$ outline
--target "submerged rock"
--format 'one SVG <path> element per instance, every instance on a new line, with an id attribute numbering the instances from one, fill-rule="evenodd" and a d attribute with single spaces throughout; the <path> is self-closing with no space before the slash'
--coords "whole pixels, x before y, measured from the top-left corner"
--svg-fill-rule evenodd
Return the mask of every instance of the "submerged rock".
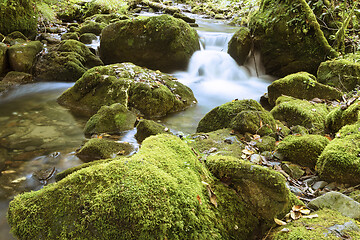
<path id="1" fill-rule="evenodd" d="M 157 117 L 164 116 L 169 113 L 183 110 L 195 102 L 196 100 L 191 90 L 171 76 L 163 73 L 142 68 L 131 63 L 124 63 L 92 68 L 88 71 L 76 82 L 74 86 L 65 91 L 58 99 L 59 103 L 69 108 L 75 112 L 86 116 L 90 116 L 94 114 L 104 105 L 110 105 L 114 103 L 120 103 L 129 108 L 134 108 L 138 110 L 147 117 Z"/>
<path id="2" fill-rule="evenodd" d="M 360 147 L 360 122 L 357 123 L 350 125 L 345 126 L 337 133 L 335 138 L 328 144 L 322 153 L 319 157 L 317 164 L 317 169 L 321 178 L 329 182 L 336 181 L 334 182 L 353 184 L 360 184 L 360 163 L 359 159 Z"/>
<path id="3" fill-rule="evenodd" d="M 8 50 L 8 54 L 9 64 L 12 70 L 20 72 L 23 72 L 30 73 L 35 62 L 37 55 L 41 52 L 43 48 L 43 44 L 39 41 L 30 41 L 32 42 L 27 42 L 22 44 L 18 44 L 11 46 Z"/>
<path id="4" fill-rule="evenodd" d="M 272 226 L 274 217 L 281 218 L 289 211 L 293 203 L 297 203 L 293 196 L 286 187 L 285 180 L 280 174 L 268 169 L 250 165 L 236 159 L 212 159 L 210 166 L 214 173 L 221 177 L 228 172 L 233 184 L 228 187 L 212 177 L 206 168 L 197 158 L 192 150 L 177 137 L 165 134 L 147 138 L 143 143 L 139 152 L 130 158 L 117 158 L 111 161 L 103 161 L 97 164 L 90 164 L 68 175 L 56 183 L 49 185 L 38 191 L 21 194 L 15 197 L 9 207 L 8 218 L 13 234 L 20 239 L 36 238 L 45 235 L 49 239 L 54 239 L 60 236 L 64 238 L 101 239 L 229 239 L 257 239 Z"/>
<path id="5" fill-rule="evenodd" d="M 49 52 L 42 55 L 36 64 L 34 74 L 37 79 L 43 81 L 75 82 L 77 80 L 90 68 L 96 66 L 103 65 L 102 61 L 96 56 L 82 43 L 78 41 L 74 40 L 64 40 L 58 45 L 50 49 Z"/>
<path id="6" fill-rule="evenodd" d="M 151 120 L 142 119 L 136 126 L 137 130 L 137 131 L 135 135 L 136 140 L 140 142 L 144 141 L 147 137 L 149 137 L 153 135 L 156 135 L 164 133 L 170 133 L 168 129 L 162 125 Z"/>
<path id="7" fill-rule="evenodd" d="M 315 135 L 293 136 L 291 135 L 284 138 L 275 149 L 287 160 L 300 165 L 303 166 L 314 168 L 316 164 L 318 158 L 326 146 L 330 142 L 327 138 L 320 135 Z"/>
<path id="8" fill-rule="evenodd" d="M 315 76 L 311 74 L 304 72 L 300 72 L 298 73 L 292 74 L 285 77 L 277 80 L 268 86 L 268 92 L 269 102 L 271 105 L 275 105 L 276 99 L 282 95 L 285 95 L 301 99 L 305 99 L 310 100 L 316 98 L 324 99 L 329 100 L 340 100 L 343 94 L 338 90 L 332 87 L 318 83 Z"/>
<path id="9" fill-rule="evenodd" d="M 245 27 L 241 27 L 232 37 L 228 44 L 228 52 L 230 56 L 234 58 L 239 65 L 243 65 L 245 62 L 248 56 L 252 46 L 252 42 L 251 35 L 249 28 Z"/>
<path id="10" fill-rule="evenodd" d="M 200 49 L 199 40 L 197 32 L 181 19 L 177 19 L 167 15 L 160 15 L 162 16 L 151 17 L 143 19 L 123 20 L 109 25 L 103 30 L 100 45 L 100 55 L 105 64 L 109 64 L 123 62 L 131 62 L 137 65 L 165 72 L 171 72 L 175 70 L 179 70 L 186 69 L 189 60 L 193 53 Z"/>
<path id="11" fill-rule="evenodd" d="M 88 120 L 85 126 L 84 131 L 85 135 L 90 135 L 96 133 L 117 133 L 128 130 L 133 129 L 136 121 L 136 114 L 128 110 L 123 104 L 116 103 L 109 106 L 102 106 L 99 111 Z"/>
<path id="12" fill-rule="evenodd" d="M 305 0 L 282 1 L 272 0 L 266 0 L 261 2 L 259 11 L 251 17 L 249 27 L 254 37 L 255 49 L 259 50 L 261 54 L 263 63 L 268 74 L 283 77 L 290 74 L 302 71 L 308 72 L 315 75 L 319 64 L 329 57 L 334 57 L 338 55 L 330 46 L 324 36 L 317 21 L 315 16 Z"/>

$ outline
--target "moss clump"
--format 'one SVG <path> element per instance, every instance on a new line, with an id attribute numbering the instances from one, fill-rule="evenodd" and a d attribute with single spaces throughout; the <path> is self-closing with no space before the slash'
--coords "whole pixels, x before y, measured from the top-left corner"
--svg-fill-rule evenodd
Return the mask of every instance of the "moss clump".
<path id="1" fill-rule="evenodd" d="M 39 41 L 34 41 L 22 44 L 18 44 L 11 46 L 8 50 L 8 57 L 10 66 L 12 70 L 22 72 L 30 73 L 31 71 L 37 56 L 42 50 L 43 48 L 43 44 Z"/>
<path id="2" fill-rule="evenodd" d="M 335 133 L 340 130 L 343 126 L 357 122 L 359 119 L 360 101 L 356 100 L 355 102 L 345 109 L 341 108 L 340 106 L 330 112 L 326 117 L 326 123 L 325 121 L 327 131 L 332 132 L 330 133 Z"/>
<path id="3" fill-rule="evenodd" d="M 196 132 L 209 132 L 224 128 L 228 128 L 233 118 L 237 116 L 240 112 L 252 110 L 253 111 L 265 111 L 259 103 L 254 100 L 238 100 L 226 103 L 213 109 L 202 118 L 199 123 Z"/>
<path id="4" fill-rule="evenodd" d="M 348 236 L 352 239 L 360 239 L 359 227 L 358 223 L 350 218 L 342 216 L 339 212 L 328 209 L 322 209 L 311 214 L 318 214 L 318 217 L 310 219 L 300 218 L 300 219 L 287 224 L 286 226 L 280 226 L 274 229 L 270 235 L 270 239 L 275 240 L 283 240 L 302 239 L 307 240 L 314 239 L 318 239 L 335 240 L 339 239 L 339 235 L 344 236 Z M 280 231 L 284 228 L 290 229 L 288 232 Z M 345 228 L 348 227 L 346 230 L 342 229 L 341 226 Z"/>
<path id="5" fill-rule="evenodd" d="M 1 42 L 0 43 L 0 76 L 4 75 L 6 72 L 7 67 L 8 65 L 7 52 L 8 48 L 7 45 Z"/>
<path id="6" fill-rule="evenodd" d="M 356 124 L 344 126 L 336 135 L 336 136 L 327 146 L 322 153 L 319 158 L 316 166 L 318 171 L 321 178 L 329 182 L 334 181 L 341 183 L 360 184 L 360 124 L 358 121 Z"/>
<path id="7" fill-rule="evenodd" d="M 85 126 L 84 131 L 85 134 L 88 135 L 96 133 L 118 133 L 122 131 L 133 129 L 136 119 L 136 115 L 132 112 L 127 109 L 124 105 L 117 103 L 110 106 L 102 106 L 98 112 L 89 119 Z"/>
<path id="8" fill-rule="evenodd" d="M 189 59 L 195 51 L 200 49 L 199 40 L 197 32 L 181 19 L 177 19 L 167 15 L 160 15 L 162 16 L 151 17 L 143 19 L 127 20 L 119 21 L 108 26 L 103 30 L 100 45 L 100 51 L 101 59 L 107 64 L 122 62 L 130 62 L 156 70 L 158 69 L 165 72 L 170 72 L 175 70 L 186 69 Z"/>
<path id="9" fill-rule="evenodd" d="M 324 85 L 316 81 L 316 77 L 311 74 L 304 72 L 300 72 L 298 73 L 292 74 L 280 79 L 276 80 L 272 84 L 268 86 L 268 90 L 269 102 L 271 105 L 275 105 L 276 99 L 282 95 L 285 95 L 301 99 L 305 99 L 310 100 L 314 98 L 318 98 L 323 99 L 332 100 L 336 99 L 337 100 L 341 99 L 342 93 L 336 89 L 329 86 Z"/>
<path id="10" fill-rule="evenodd" d="M 149 120 L 143 119 L 145 120 L 141 120 L 136 127 L 137 129 L 137 131 L 135 135 L 135 138 L 140 142 L 144 141 L 147 137 L 149 137 L 153 135 L 156 135 L 164 133 L 168 133 L 166 129 L 163 125 L 157 123 L 151 120 Z"/>
<path id="11" fill-rule="evenodd" d="M 68 33 L 64 33 L 61 37 L 61 40 L 71 40 L 69 39 L 75 40 L 79 40 L 79 33 L 77 32 L 66 32 Z"/>
<path id="12" fill-rule="evenodd" d="M 36 11 L 34 7 L 34 2 L 31 0 L 24 0 L 10 1 L 6 0 L 0 2 L 0 32 L 5 35 L 9 34 L 15 31 L 19 31 L 28 36 L 32 36 L 35 35 L 37 27 L 37 15 Z"/>
<path id="13" fill-rule="evenodd" d="M 102 30 L 106 27 L 106 25 L 105 23 L 101 23 L 91 21 L 83 23 L 79 29 L 79 33 L 81 34 L 88 33 L 92 33 L 98 36 L 100 35 Z"/>
<path id="14" fill-rule="evenodd" d="M 82 34 L 79 38 L 79 41 L 85 44 L 91 44 L 93 40 L 97 40 L 97 36 L 95 34 L 91 33 L 86 33 Z"/>
<path id="15" fill-rule="evenodd" d="M 313 168 L 315 167 L 318 158 L 324 149 L 330 141 L 325 137 L 318 135 L 305 135 L 303 136 L 288 136 L 283 139 L 276 148 L 276 149 L 285 159 L 297 164 L 308 167 Z"/>
<path id="16" fill-rule="evenodd" d="M 321 63 L 318 69 L 317 74 L 319 82 L 325 84 L 338 88 L 345 92 L 348 92 L 352 90 L 357 86 L 360 85 L 360 64 L 346 59 L 339 59 L 337 60 L 332 60 Z"/>
<path id="17" fill-rule="evenodd" d="M 265 0 L 261 2 L 259 11 L 251 17 L 249 25 L 254 40 L 255 48 L 259 50 L 261 54 L 263 63 L 268 74 L 283 77 L 289 74 L 304 71 L 315 75 L 319 65 L 328 57 L 336 57 L 337 53 L 331 48 L 324 36 L 314 14 L 305 0 L 282 1 L 274 0 Z"/>
<path id="18" fill-rule="evenodd" d="M 326 116 L 329 112 L 328 107 L 324 104 L 317 104 L 311 103 L 305 100 L 301 100 L 292 98 L 285 96 L 281 96 L 283 97 L 279 97 L 276 103 L 277 105 L 271 110 L 271 114 L 275 117 L 273 118 L 286 122 L 287 127 L 298 125 L 306 127 L 310 133 L 323 133 L 325 126 L 325 120 Z"/>
<path id="19" fill-rule="evenodd" d="M 255 111 L 249 110 L 251 111 L 242 111 L 238 114 L 231 120 L 230 127 L 240 133 L 246 133 L 246 132 L 254 134 L 258 134 L 262 136 L 271 134 L 275 132 L 276 130 L 276 125 L 275 120 L 272 115 L 268 112 L 263 110 L 264 111 Z"/>
<path id="20" fill-rule="evenodd" d="M 139 67 L 131 63 L 122 63 L 100 67 L 96 67 L 89 70 L 77 81 L 75 85 L 67 90 L 58 98 L 58 102 L 79 114 L 90 116 L 94 114 L 104 105 L 110 105 L 116 103 L 120 103 L 129 108 L 135 108 L 148 117 L 160 117 L 172 112 L 183 110 L 196 101 L 191 89 L 180 83 L 174 78 L 169 75 Z"/>
<path id="21" fill-rule="evenodd" d="M 252 42 L 250 30 L 246 27 L 240 27 L 240 28 L 232 37 L 228 44 L 228 52 L 230 56 L 234 58 L 239 65 L 243 65 L 245 62 L 248 56 L 252 46 Z"/>
<path id="22" fill-rule="evenodd" d="M 114 158 L 119 154 L 120 155 L 129 155 L 133 150 L 133 146 L 128 143 L 122 143 L 104 139 L 93 138 L 88 141 L 76 154 L 77 158 L 78 157 L 85 162 L 88 162 L 101 159 Z"/>
<path id="23" fill-rule="evenodd" d="M 264 136 L 260 138 L 256 140 L 255 139 L 256 144 L 255 147 L 257 147 L 260 153 L 266 151 L 271 152 L 275 150 L 276 139 L 270 136 Z"/>

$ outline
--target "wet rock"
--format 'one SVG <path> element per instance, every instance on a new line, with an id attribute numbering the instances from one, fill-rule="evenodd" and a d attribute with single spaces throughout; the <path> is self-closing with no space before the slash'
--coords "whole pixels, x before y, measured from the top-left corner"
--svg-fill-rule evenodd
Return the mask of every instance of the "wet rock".
<path id="1" fill-rule="evenodd" d="M 75 82 L 77 80 L 85 73 L 87 69 L 96 66 L 103 65 L 102 61 L 89 50 L 83 43 L 73 40 L 65 40 L 58 45 L 49 50 L 49 52 L 42 55 L 36 64 L 34 70 L 36 79 L 43 81 Z"/>
<path id="2" fill-rule="evenodd" d="M 317 76 L 320 83 L 326 84 L 340 89 L 345 92 L 348 92 L 352 90 L 360 84 L 360 64 L 350 59 L 340 59 L 336 60 L 331 60 L 321 63 L 318 69 Z"/>
<path id="3" fill-rule="evenodd" d="M 101 23 L 91 21 L 83 23 L 79 29 L 80 36 L 81 35 L 85 33 L 91 33 L 96 35 L 99 36 L 101 32 L 106 26 L 106 24 L 105 23 Z"/>
<path id="4" fill-rule="evenodd" d="M 37 54 L 41 52 L 43 48 L 43 44 L 39 41 L 31 41 L 33 42 L 29 42 L 22 44 L 18 44 L 11 46 L 8 50 L 8 56 L 10 68 L 15 71 L 22 72 L 30 73 L 31 71 L 37 56 Z"/>
<path id="5" fill-rule="evenodd" d="M 18 31 L 13 31 L 15 32 L 12 32 L 5 37 L 5 39 L 3 39 L 3 42 L 10 45 L 21 44 L 26 43 L 28 40 L 28 38 L 24 36 L 24 34 Z"/>
<path id="6" fill-rule="evenodd" d="M 7 66 L 8 68 L 8 63 L 7 52 L 8 48 L 7 45 L 1 42 L 0 43 L 0 76 L 4 75 L 6 72 Z"/>
<path id="7" fill-rule="evenodd" d="M 169 133 L 169 132 L 166 127 L 151 120 L 148 120 L 144 119 L 139 122 L 136 127 L 137 129 L 137 131 L 135 135 L 135 138 L 140 142 L 144 141 L 146 138 L 151 136 L 154 135 L 165 133 Z"/>
<path id="8" fill-rule="evenodd" d="M 173 14 L 173 17 L 181 19 L 188 23 L 195 23 L 195 19 L 185 15 L 186 14 L 179 13 L 177 12 Z"/>
<path id="9" fill-rule="evenodd" d="M 140 19 L 119 21 L 108 26 L 103 30 L 100 45 L 100 55 L 105 64 L 124 62 L 129 62 L 152 69 L 167 72 L 171 72 L 175 70 L 186 69 L 189 59 L 195 51 L 200 49 L 198 33 L 182 20 L 166 15 L 151 17 L 144 19 Z"/>
<path id="10" fill-rule="evenodd" d="M 96 14 L 92 16 L 85 19 L 85 20 L 89 22 L 91 21 L 99 23 L 102 23 L 109 24 L 115 21 L 121 20 L 125 20 L 129 19 L 129 16 L 125 15 L 111 14 Z"/>
<path id="11" fill-rule="evenodd" d="M 316 191 L 317 190 L 323 189 L 324 187 L 328 185 L 329 184 L 325 181 L 318 181 L 316 182 L 312 185 L 312 189 Z"/>
<path id="12" fill-rule="evenodd" d="M 8 72 L 1 82 L 2 83 L 7 83 L 13 85 L 17 85 L 21 84 L 32 83 L 33 82 L 33 78 L 31 74 L 26 73 L 22 72 L 10 71 L 12 72 Z"/>
<path id="13" fill-rule="evenodd" d="M 245 62 L 248 56 L 252 46 L 252 41 L 250 31 L 247 27 L 240 27 L 240 28 L 232 37 L 229 43 L 228 44 L 228 52 L 230 56 L 234 58 L 239 65 L 243 65 Z"/>
<path id="14" fill-rule="evenodd" d="M 286 137 L 280 142 L 276 148 L 276 150 L 284 156 L 284 158 L 293 163 L 312 168 L 314 168 L 316 164 L 318 158 L 322 152 L 329 143 L 330 141 L 325 137 L 319 135 L 315 135 L 293 136 L 291 135 Z"/>
<path id="15" fill-rule="evenodd" d="M 285 95 L 293 97 L 300 99 L 305 99 L 310 100 L 314 98 L 317 98 L 329 100 L 340 100 L 342 96 L 341 92 L 334 88 L 317 82 L 315 76 L 311 74 L 304 72 L 300 72 L 298 73 L 292 74 L 285 77 L 277 80 L 268 86 L 268 90 L 269 102 L 271 105 L 275 105 L 276 99 L 281 96 Z"/>
<path id="16" fill-rule="evenodd" d="M 85 33 L 81 35 L 79 39 L 79 41 L 85 44 L 91 44 L 93 40 L 97 40 L 97 36 L 95 34 L 91 33 Z"/>
<path id="17" fill-rule="evenodd" d="M 116 142 L 111 140 L 94 138 L 86 142 L 84 146 L 76 153 L 76 156 L 80 158 L 83 162 L 88 162 L 101 159 L 114 158 L 119 155 L 123 155 L 124 156 L 128 155 L 133 151 L 133 147 L 131 144 L 123 142 Z"/>
<path id="18" fill-rule="evenodd" d="M 271 113 L 275 119 L 285 122 L 288 127 L 294 126 L 298 125 L 306 127 L 309 131 L 309 133 L 323 133 L 325 129 L 325 118 L 329 112 L 328 108 L 325 104 L 319 103 L 311 103 L 307 101 L 284 96 L 278 98 L 276 105 L 271 111 Z"/>
<path id="19" fill-rule="evenodd" d="M 265 111 L 259 103 L 254 100 L 238 100 L 226 103 L 213 109 L 202 118 L 199 123 L 196 132 L 209 132 L 224 128 L 227 128 L 231 126 L 231 122 L 237 115 L 243 111 Z"/>
<path id="20" fill-rule="evenodd" d="M 315 209 L 319 209 L 328 208 L 339 212 L 344 216 L 356 219 L 360 219 L 360 203 L 355 201 L 349 197 L 345 195 L 338 192 L 330 192 L 310 201 L 308 206 Z"/>
<path id="21" fill-rule="evenodd" d="M 136 119 L 136 115 L 132 112 L 127 109 L 124 105 L 117 103 L 110 106 L 102 106 L 99 111 L 88 120 L 85 126 L 84 131 L 85 135 L 90 135 L 95 133 L 99 134 L 100 133 L 118 133 L 122 131 L 133 129 Z"/>
<path id="22" fill-rule="evenodd" d="M 59 38 L 54 36 L 54 34 L 44 33 L 42 33 L 35 39 L 41 41 L 45 41 L 46 43 L 51 45 L 52 44 L 58 44 L 62 41 Z"/>
<path id="23" fill-rule="evenodd" d="M 177 81 L 172 76 L 156 71 L 145 69 L 130 63 L 125 63 L 93 68 L 85 73 L 82 78 L 77 81 L 75 85 L 67 90 L 58 98 L 58 102 L 79 114 L 90 116 L 94 114 L 104 105 L 110 105 L 114 103 L 120 103 L 124 105 L 128 108 L 135 108 L 147 117 L 157 117 L 164 116 L 169 113 L 183 110 L 192 104 L 196 101 L 192 92 L 189 88 Z"/>
<path id="24" fill-rule="evenodd" d="M 326 117 L 326 123 L 325 121 L 326 128 L 328 132 L 335 133 L 339 131 L 343 126 L 356 123 L 359 119 L 360 102 L 359 98 L 358 100 L 356 100 L 350 105 L 346 107 L 340 106 L 332 110 Z"/>
<path id="25" fill-rule="evenodd" d="M 77 32 L 67 32 L 69 33 L 65 33 L 61 36 L 61 40 L 71 40 L 69 39 L 75 40 L 79 40 L 79 33 Z"/>
<path id="26" fill-rule="evenodd" d="M 329 182 L 335 181 L 341 183 L 356 184 L 360 184 L 360 167 L 359 163 L 360 141 L 357 139 L 360 139 L 360 122 L 352 125 L 343 126 L 337 134 L 336 132 L 336 137 L 329 143 L 323 151 L 319 158 L 317 162 L 317 170 L 321 178 L 322 179 Z"/>
<path id="27" fill-rule="evenodd" d="M 315 75 L 319 65 L 328 57 L 334 57 L 338 55 L 330 46 L 324 36 L 317 21 L 315 16 L 305 0 L 297 0 L 286 2 L 280 2 L 273 0 L 262 1 L 259 11 L 251 17 L 249 27 L 254 37 L 255 49 L 259 50 L 267 73 L 275 76 L 282 77 L 297 72 L 304 71 Z"/>
<path id="28" fill-rule="evenodd" d="M 301 167 L 295 164 L 292 164 L 288 162 L 282 162 L 281 164 L 281 168 L 291 177 L 295 179 L 298 179 L 304 175 L 305 171 L 301 169 Z"/>

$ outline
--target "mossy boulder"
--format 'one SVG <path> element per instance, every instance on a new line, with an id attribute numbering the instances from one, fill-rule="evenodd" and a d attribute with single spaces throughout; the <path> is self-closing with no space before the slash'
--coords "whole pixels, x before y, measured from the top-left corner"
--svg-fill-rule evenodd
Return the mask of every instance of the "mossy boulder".
<path id="1" fill-rule="evenodd" d="M 130 111 L 123 105 L 119 103 L 115 103 L 110 106 L 102 106 L 99 111 L 88 120 L 85 126 L 84 131 L 85 134 L 88 135 L 96 133 L 117 133 L 128 130 L 133 129 L 136 121 L 136 114 Z"/>
<path id="2" fill-rule="evenodd" d="M 242 111 L 233 118 L 230 123 L 230 127 L 236 131 L 240 133 L 245 133 L 258 134 L 262 136 L 271 134 L 276 131 L 276 125 L 274 117 L 272 116 L 270 112 L 264 110 L 260 111 L 248 110 L 249 111 L 244 110 L 246 111 Z"/>
<path id="3" fill-rule="evenodd" d="M 304 71 L 315 75 L 320 63 L 329 58 L 336 57 L 337 54 L 328 43 L 311 9 L 305 0 L 282 1 L 272 0 L 265 0 L 261 1 L 260 10 L 251 17 L 249 25 L 253 38 L 255 49 L 259 50 L 262 57 L 262 61 L 268 74 L 281 77 L 294 73 Z"/>
<path id="4" fill-rule="evenodd" d="M 251 211 L 257 218 L 260 222 L 258 229 L 260 236 L 268 229 L 274 225 L 274 218 L 281 218 L 286 215 L 293 205 L 297 203 L 301 203 L 290 191 L 287 186 L 285 178 L 279 173 L 273 170 L 242 160 L 233 157 L 225 156 L 212 156 L 207 158 L 206 165 L 214 176 L 236 191 L 237 193 L 249 207 Z"/>
<path id="5" fill-rule="evenodd" d="M 63 40 L 59 45 L 55 46 L 49 50 L 49 52 L 42 55 L 36 64 L 34 73 L 37 79 L 43 81 L 53 81 L 70 82 L 74 82 L 80 78 L 89 68 L 96 66 L 103 65 L 102 61 L 96 56 L 82 43 L 78 41 L 74 40 Z"/>
<path id="6" fill-rule="evenodd" d="M 110 161 L 103 161 L 98 164 L 90 164 L 68 175 L 61 180 L 36 191 L 24 193 L 16 196 L 9 206 L 8 219 L 14 235 L 20 239 L 42 238 L 48 239 L 64 238 L 79 239 L 241 239 L 239 240 L 256 239 L 269 228 L 268 219 L 275 217 L 281 218 L 292 206 L 291 195 L 285 184 L 284 178 L 272 171 L 235 160 L 224 163 L 223 159 L 214 159 L 211 163 L 212 169 L 221 176 L 226 172 L 230 172 L 236 191 L 213 178 L 191 149 L 177 137 L 165 134 L 150 137 L 144 141 L 138 153 L 129 158 L 120 157 Z M 243 191 L 235 186 L 244 186 Z M 258 198 L 251 201 L 250 195 Z"/>
<path id="7" fill-rule="evenodd" d="M 260 138 L 255 140 L 255 147 L 258 148 L 258 149 L 260 153 L 268 151 L 269 152 L 271 152 L 275 150 L 276 140 L 274 137 L 268 136 L 264 136 Z"/>
<path id="8" fill-rule="evenodd" d="M 311 103 L 307 101 L 284 96 L 278 98 L 276 102 L 276 106 L 271 110 L 271 114 L 273 115 L 275 119 L 282 121 L 289 127 L 298 125 L 306 127 L 310 133 L 324 133 L 325 127 L 325 119 L 329 111 L 328 107 L 324 104 L 320 103 Z"/>
<path id="9" fill-rule="evenodd" d="M 76 82 L 74 86 L 65 91 L 58 99 L 59 103 L 69 108 L 75 112 L 87 116 L 91 116 L 97 112 L 102 105 L 110 105 L 114 103 L 120 103 L 129 108 L 135 108 L 148 117 L 157 117 L 164 116 L 169 113 L 179 111 L 184 109 L 192 104 L 196 101 L 192 92 L 189 88 L 179 82 L 173 77 L 169 75 L 139 67 L 131 63 L 124 63 L 98 67 L 95 67 L 89 70 Z"/>
<path id="10" fill-rule="evenodd" d="M 245 111 L 265 111 L 263 107 L 255 100 L 248 99 L 246 100 L 236 100 L 224 104 L 214 108 L 201 119 L 199 123 L 196 132 L 209 132 L 224 128 L 230 127 L 232 121 L 240 112 Z"/>
<path id="11" fill-rule="evenodd" d="M 80 21 L 82 19 L 83 15 L 83 11 L 82 6 L 81 6 L 78 4 L 72 4 L 70 5 L 65 7 L 62 11 L 58 11 L 56 14 L 58 19 L 68 22 L 76 21 Z"/>
<path id="12" fill-rule="evenodd" d="M 71 40 L 69 39 L 75 40 L 79 40 L 79 33 L 77 32 L 66 32 L 68 33 L 64 33 L 61 37 L 61 40 Z"/>
<path id="13" fill-rule="evenodd" d="M 92 33 L 98 36 L 100 35 L 102 30 L 108 25 L 104 23 L 92 22 L 94 21 L 89 21 L 84 23 L 83 23 L 79 29 L 79 33 L 81 34 L 88 33 Z"/>
<path id="14" fill-rule="evenodd" d="M 325 124 L 326 126 L 326 130 L 331 133 L 335 133 L 340 130 L 343 126 L 356 123 L 359 119 L 360 102 L 359 98 L 358 100 L 354 101 L 351 105 L 346 107 L 340 106 L 334 109 L 326 116 L 326 120 Z"/>
<path id="15" fill-rule="evenodd" d="M 345 126 L 337 133 L 335 138 L 328 144 L 319 157 L 318 161 L 316 166 L 320 176 L 323 180 L 330 182 L 335 181 L 335 182 L 353 184 L 359 184 L 360 182 L 360 122 L 350 125 Z"/>
<path id="16" fill-rule="evenodd" d="M 102 31 L 102 35 L 100 43 L 100 55 L 105 64 L 109 64 L 123 62 L 131 62 L 137 65 L 147 67 L 154 70 L 159 70 L 165 72 L 171 72 L 177 70 L 182 70 L 186 69 L 189 60 L 193 53 L 200 49 L 199 38 L 196 31 L 181 19 L 177 19 L 167 15 L 161 15 L 161 16 L 119 21 L 108 26 Z"/>
<path id="17" fill-rule="evenodd" d="M 316 78 L 314 75 L 304 72 L 298 72 L 300 73 L 291 74 L 283 78 L 277 80 L 268 86 L 268 96 L 270 105 L 275 105 L 276 99 L 282 95 L 291 96 L 300 99 L 305 99 L 310 100 L 314 98 L 317 98 L 329 100 L 338 100 L 342 98 L 342 93 L 338 90 L 334 88 L 317 82 Z"/>
<path id="18" fill-rule="evenodd" d="M 128 155 L 134 150 L 132 145 L 128 143 L 122 142 L 118 142 L 110 140 L 99 138 L 94 138 L 86 142 L 84 146 L 76 153 L 76 156 L 80 158 L 82 161 L 87 162 L 102 159 L 114 158 L 119 155 Z"/>
<path id="19" fill-rule="evenodd" d="M 8 83 L 13 85 L 17 85 L 31 83 L 33 82 L 33 76 L 30 74 L 22 72 L 21 72 L 12 71 L 8 72 L 1 82 L 2 83 Z"/>
<path id="20" fill-rule="evenodd" d="M 82 34 L 79 38 L 79 41 L 85 44 L 91 44 L 93 40 L 97 40 L 97 36 L 95 34 L 91 33 L 86 33 Z"/>
<path id="21" fill-rule="evenodd" d="M 34 1 L 25 0 L 20 0 L 16 1 L 0 1 L 0 32 L 5 35 L 6 35 L 14 31 L 19 31 L 28 36 L 36 34 L 37 24 L 37 14 Z"/>
<path id="22" fill-rule="evenodd" d="M 8 48 L 7 45 L 1 42 L 0 43 L 0 76 L 4 75 L 6 72 L 6 70 L 8 66 L 8 61 L 7 52 Z"/>
<path id="23" fill-rule="evenodd" d="M 164 126 L 152 120 L 148 120 L 144 119 L 140 121 L 139 122 L 136 127 L 137 129 L 137 131 L 135 135 L 136 140 L 137 140 L 140 142 L 144 141 L 147 137 L 149 137 L 153 135 L 156 135 L 164 133 L 170 133 L 168 129 Z"/>
<path id="24" fill-rule="evenodd" d="M 350 218 L 342 216 L 339 212 L 333 210 L 327 209 L 323 209 L 310 214 L 313 215 L 318 215 L 318 217 L 310 218 L 301 218 L 295 221 L 289 223 L 285 226 L 278 226 L 277 228 L 273 229 L 269 239 L 278 240 L 308 239 L 324 239 L 335 240 L 339 239 L 339 236 L 347 236 L 353 239 L 360 239 L 360 227 L 358 223 Z M 284 227 L 288 230 L 283 231 Z"/>
<path id="25" fill-rule="evenodd" d="M 318 158 L 322 152 L 329 143 L 330 142 L 327 138 L 320 135 L 311 135 L 297 136 L 291 135 L 286 137 L 280 142 L 276 148 L 276 151 L 280 153 L 284 158 L 284 159 L 296 164 L 307 167 L 314 168 L 316 164 Z"/>
<path id="26" fill-rule="evenodd" d="M 345 92 L 348 92 L 352 90 L 360 84 L 360 64 L 356 62 L 350 60 L 344 59 L 340 59 L 336 60 L 331 60 L 321 63 L 318 69 L 317 75 L 318 77 L 318 82 L 335 87 Z"/>
<path id="27" fill-rule="evenodd" d="M 249 28 L 245 27 L 240 27 L 240 28 L 232 37 L 228 44 L 228 52 L 230 56 L 234 58 L 239 65 L 243 65 L 245 62 L 248 56 L 252 46 L 252 42 L 251 35 Z"/>
<path id="28" fill-rule="evenodd" d="M 125 15 L 121 15 L 113 13 L 109 14 L 96 14 L 85 19 L 87 21 L 93 21 L 93 22 L 109 24 L 116 21 L 121 20 L 125 20 L 129 19 L 129 16 Z"/>
<path id="29" fill-rule="evenodd" d="M 22 72 L 30 73 L 34 64 L 38 54 L 42 51 L 43 47 L 43 44 L 39 41 L 32 41 L 27 43 L 12 45 L 14 46 L 9 47 L 8 52 L 8 56 L 9 62 L 11 69 L 15 71 Z"/>

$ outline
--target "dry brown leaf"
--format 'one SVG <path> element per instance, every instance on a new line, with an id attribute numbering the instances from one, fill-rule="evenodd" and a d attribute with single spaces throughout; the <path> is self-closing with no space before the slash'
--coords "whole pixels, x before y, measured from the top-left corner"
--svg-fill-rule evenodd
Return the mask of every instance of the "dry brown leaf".
<path id="1" fill-rule="evenodd" d="M 256 134 L 252 136 L 253 141 L 254 140 L 257 140 L 261 138 L 261 136 Z"/>
<path id="2" fill-rule="evenodd" d="M 215 194 L 212 190 L 210 186 L 211 185 L 206 185 L 207 188 L 210 201 L 216 208 L 217 206 L 217 198 Z"/>
<path id="3" fill-rule="evenodd" d="M 255 153 L 254 152 L 250 150 L 246 149 L 243 149 L 242 152 L 243 153 L 247 155 L 251 155 Z"/>
<path id="4" fill-rule="evenodd" d="M 285 232 L 286 233 L 290 232 L 290 229 L 286 228 L 284 228 L 279 231 L 281 232 Z"/>
<path id="5" fill-rule="evenodd" d="M 197 195 L 197 201 L 198 199 L 200 206 L 202 203 L 201 199 L 199 195 Z"/>
<path id="6" fill-rule="evenodd" d="M 305 214 L 306 215 L 310 214 L 311 211 L 308 209 L 304 209 L 306 208 L 300 210 L 301 215 L 302 214 Z"/>
<path id="7" fill-rule="evenodd" d="M 275 218 L 274 219 L 275 223 L 278 225 L 283 226 L 287 224 L 287 223 L 279 219 Z"/>

